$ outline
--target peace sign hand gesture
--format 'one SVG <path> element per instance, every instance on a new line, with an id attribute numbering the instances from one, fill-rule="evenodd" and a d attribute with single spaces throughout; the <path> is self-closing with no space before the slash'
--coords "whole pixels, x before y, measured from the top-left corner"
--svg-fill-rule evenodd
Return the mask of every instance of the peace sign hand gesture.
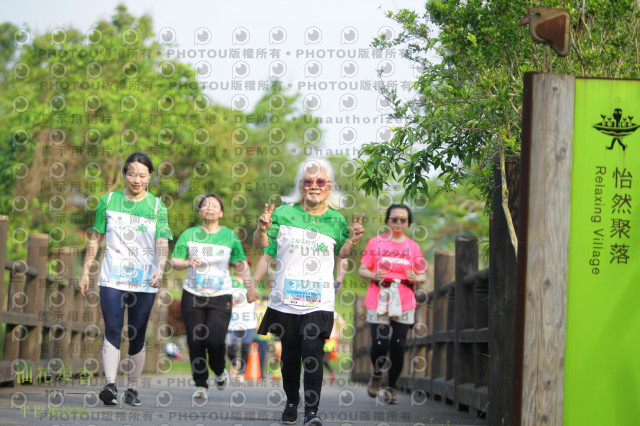
<path id="1" fill-rule="evenodd" d="M 354 211 L 353 224 L 350 230 L 350 239 L 353 245 L 357 244 L 364 233 L 364 228 L 362 224 L 365 216 L 364 212 L 358 221 L 358 214 Z"/>
<path id="2" fill-rule="evenodd" d="M 272 216 L 273 212 L 275 209 L 275 204 L 270 207 L 269 206 L 268 204 L 265 204 L 263 213 L 259 218 L 259 227 L 261 231 L 267 231 L 271 225 L 272 223 Z"/>
<path id="3" fill-rule="evenodd" d="M 258 219 L 258 226 L 256 232 L 254 233 L 253 240 L 255 247 L 259 249 L 263 249 L 269 245 L 269 242 L 267 234 L 268 229 L 270 228 L 273 222 L 272 215 L 275 209 L 275 204 L 270 206 L 266 203 L 264 206 L 264 210 L 262 215 Z"/>

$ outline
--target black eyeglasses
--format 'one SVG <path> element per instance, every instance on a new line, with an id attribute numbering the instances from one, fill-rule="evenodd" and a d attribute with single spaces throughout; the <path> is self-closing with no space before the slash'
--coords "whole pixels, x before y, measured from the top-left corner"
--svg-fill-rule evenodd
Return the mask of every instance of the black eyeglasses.
<path id="1" fill-rule="evenodd" d="M 393 223 L 394 224 L 403 224 L 408 222 L 408 218 L 404 218 L 392 217 L 393 218 L 389 218 L 389 222 Z"/>
<path id="2" fill-rule="evenodd" d="M 319 178 L 321 179 L 304 179 L 302 182 L 305 188 L 309 188 L 313 187 L 314 183 L 320 188 L 324 188 L 330 181 L 323 179 Z"/>

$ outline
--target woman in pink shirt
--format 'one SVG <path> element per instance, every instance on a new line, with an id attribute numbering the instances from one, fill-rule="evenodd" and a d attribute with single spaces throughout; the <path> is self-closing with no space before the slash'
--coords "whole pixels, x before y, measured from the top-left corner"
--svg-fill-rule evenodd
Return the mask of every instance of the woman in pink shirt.
<path id="1" fill-rule="evenodd" d="M 427 266 L 419 246 L 404 234 L 411 222 L 411 211 L 406 205 L 392 204 L 386 211 L 385 223 L 389 228 L 389 232 L 380 235 L 369 240 L 362 257 L 358 275 L 370 282 L 365 304 L 367 311 L 367 321 L 371 324 L 372 344 L 370 354 L 374 369 L 367 388 L 369 396 L 375 397 L 381 389 L 382 377 L 382 368 L 388 359 L 389 364 L 388 385 L 385 391 L 388 402 L 392 404 L 397 403 L 395 387 L 403 367 L 407 333 L 415 321 L 415 309 L 417 305 L 414 290 L 416 286 L 425 283 L 427 279 L 426 272 Z"/>

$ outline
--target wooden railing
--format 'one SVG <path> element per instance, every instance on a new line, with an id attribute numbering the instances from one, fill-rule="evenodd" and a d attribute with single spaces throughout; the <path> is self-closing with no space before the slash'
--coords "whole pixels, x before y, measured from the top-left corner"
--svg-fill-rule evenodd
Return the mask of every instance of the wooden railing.
<path id="1" fill-rule="evenodd" d="M 23 381 L 27 369 L 34 382 L 82 374 L 92 376 L 100 375 L 102 368 L 101 348 L 104 329 L 98 287 L 94 286 L 85 297 L 80 294 L 78 284 L 81 265 L 84 254 L 74 247 L 52 249 L 48 247 L 49 238 L 47 234 L 28 234 L 27 261 L 11 261 L 6 259 L 7 241 L 9 224 L 7 216 L 0 216 L 0 262 L 9 273 L 10 279 L 7 291 L 5 295 L 5 273 L 0 274 L 0 299 L 7 309 L 0 309 L 0 326 L 5 326 L 4 341 L 4 351 L 0 360 L 0 383 L 9 384 Z M 154 336 L 146 342 L 147 357 L 144 372 L 170 372 L 171 361 L 162 355 L 164 341 L 171 337 L 171 329 L 167 325 L 167 307 L 171 300 L 167 291 L 161 291 L 151 316 L 148 329 Z M 100 263 L 96 262 L 90 277 L 93 283 L 97 283 Z M 126 356 L 127 344 L 126 340 L 121 343 L 121 356 Z"/>

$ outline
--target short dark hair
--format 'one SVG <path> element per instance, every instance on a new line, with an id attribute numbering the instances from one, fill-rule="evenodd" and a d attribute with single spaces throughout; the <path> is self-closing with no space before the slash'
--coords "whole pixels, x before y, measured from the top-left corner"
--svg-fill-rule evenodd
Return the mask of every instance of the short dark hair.
<path id="1" fill-rule="evenodd" d="M 138 162 L 144 165 L 148 168 L 150 174 L 154 171 L 154 168 L 151 159 L 145 154 L 141 152 L 134 152 L 127 158 L 123 166 L 122 170 L 123 174 L 127 174 L 128 168 L 131 163 Z"/>
<path id="2" fill-rule="evenodd" d="M 397 208 L 401 208 L 406 210 L 408 214 L 408 224 L 410 225 L 412 222 L 412 215 L 411 211 L 407 205 L 396 203 L 392 203 L 388 208 L 386 212 L 385 220 L 385 224 L 387 224 L 390 217 L 390 214 L 393 209 Z"/>
<path id="3" fill-rule="evenodd" d="M 203 204 L 206 199 L 211 197 L 216 199 L 219 203 L 221 208 L 221 211 L 224 212 L 224 205 L 222 200 L 219 195 L 218 195 L 214 193 L 210 193 L 205 195 L 200 199 L 198 206 L 198 211 L 202 206 Z"/>

